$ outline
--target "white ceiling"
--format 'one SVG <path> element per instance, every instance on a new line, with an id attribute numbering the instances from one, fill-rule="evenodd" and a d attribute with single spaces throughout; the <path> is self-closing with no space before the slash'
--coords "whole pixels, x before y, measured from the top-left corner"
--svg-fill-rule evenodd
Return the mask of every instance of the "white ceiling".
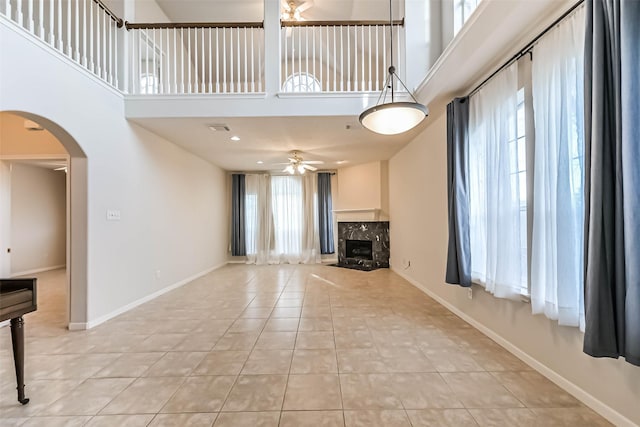
<path id="1" fill-rule="evenodd" d="M 173 142 L 191 152 L 227 170 L 237 171 L 281 170 L 285 167 L 273 164 L 286 162 L 291 151 L 299 151 L 304 160 L 317 160 L 325 162 L 318 169 L 329 170 L 356 164 L 388 159 L 419 133 L 427 125 L 428 117 L 422 124 L 411 131 L 398 136 L 384 136 L 375 134 L 361 127 L 356 116 L 341 117 L 302 117 L 212 118 L 208 119 L 196 118 L 131 119 L 136 123 Z M 226 124 L 231 130 L 227 132 L 213 132 L 207 127 L 213 124 Z M 230 141 L 230 137 L 236 135 L 241 139 L 237 142 Z"/>
<path id="2" fill-rule="evenodd" d="M 174 22 L 263 22 L 263 1 L 282 1 L 280 0 L 156 0 L 169 19 Z M 389 6 L 388 0 L 313 0 L 313 5 L 302 14 L 305 19 L 310 20 L 388 20 Z M 394 19 L 401 19 L 401 7 L 404 2 L 403 0 L 393 0 L 394 14 Z M 298 4 L 304 4 L 306 0 L 294 0 Z"/>

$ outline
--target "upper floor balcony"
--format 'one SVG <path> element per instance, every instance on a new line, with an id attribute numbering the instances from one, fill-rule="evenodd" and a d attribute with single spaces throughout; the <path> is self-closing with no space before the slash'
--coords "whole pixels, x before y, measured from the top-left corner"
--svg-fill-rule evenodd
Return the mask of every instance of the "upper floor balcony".
<path id="1" fill-rule="evenodd" d="M 406 60 L 404 20 L 330 21 L 302 21 L 282 19 L 282 7 L 279 1 L 264 1 L 263 22 L 203 22 L 197 23 L 155 22 L 126 22 L 99 0 L 0 0 L 0 14 L 125 95 L 127 117 L 254 115 L 353 115 L 375 102 L 386 81 L 389 66 L 395 63 L 403 80 Z M 409 95 L 398 83 L 394 89 L 401 97 Z"/>

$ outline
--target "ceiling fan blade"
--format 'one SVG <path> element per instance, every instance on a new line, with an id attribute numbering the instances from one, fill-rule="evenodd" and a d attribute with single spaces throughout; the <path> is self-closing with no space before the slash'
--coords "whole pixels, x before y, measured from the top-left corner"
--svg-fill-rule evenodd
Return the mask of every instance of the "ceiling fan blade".
<path id="1" fill-rule="evenodd" d="M 319 170 L 315 167 L 311 166 L 307 164 L 302 164 L 302 167 L 305 169 L 312 171 L 316 171 Z"/>
<path id="2" fill-rule="evenodd" d="M 302 161 L 303 164 L 313 165 L 315 164 L 317 165 L 324 164 L 324 161 L 320 161 L 316 160 L 317 161 L 310 160 L 312 161 Z"/>
<path id="3" fill-rule="evenodd" d="M 297 6 L 296 9 L 301 13 L 315 5 L 313 0 L 308 0 L 303 3 Z"/>
<path id="4" fill-rule="evenodd" d="M 289 165 L 292 163 L 290 162 L 282 162 L 280 163 L 273 163 L 270 165 L 274 166 Z"/>
<path id="5" fill-rule="evenodd" d="M 285 0 L 282 0 L 281 3 L 283 9 L 288 12 L 291 10 L 291 6 L 289 5 L 289 1 Z"/>

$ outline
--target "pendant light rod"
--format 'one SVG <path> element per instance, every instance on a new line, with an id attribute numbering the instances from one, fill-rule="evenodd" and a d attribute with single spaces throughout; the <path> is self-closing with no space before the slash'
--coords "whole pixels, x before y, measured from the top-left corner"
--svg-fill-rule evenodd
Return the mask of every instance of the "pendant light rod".
<path id="1" fill-rule="evenodd" d="M 395 68 L 393 64 L 393 55 L 394 51 L 393 44 L 393 28 L 392 21 L 393 23 L 392 6 L 392 0 L 389 0 L 389 11 L 390 33 L 390 63 L 389 72 L 390 76 L 391 94 L 391 102 L 394 102 L 394 85 L 393 76 L 395 73 Z"/>

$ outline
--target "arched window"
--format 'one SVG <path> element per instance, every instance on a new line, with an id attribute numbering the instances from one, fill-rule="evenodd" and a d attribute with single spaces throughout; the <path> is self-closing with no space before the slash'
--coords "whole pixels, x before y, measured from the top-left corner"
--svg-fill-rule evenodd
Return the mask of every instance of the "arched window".
<path id="1" fill-rule="evenodd" d="M 302 73 L 295 73 L 289 76 L 285 81 L 283 85 L 283 92 L 320 92 L 322 89 L 319 81 L 312 75 L 303 71 Z"/>

